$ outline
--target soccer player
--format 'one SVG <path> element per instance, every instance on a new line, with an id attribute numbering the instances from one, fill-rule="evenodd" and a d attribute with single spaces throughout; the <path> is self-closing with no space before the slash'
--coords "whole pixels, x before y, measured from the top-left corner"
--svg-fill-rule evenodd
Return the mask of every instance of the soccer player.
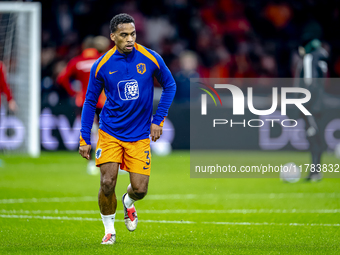
<path id="1" fill-rule="evenodd" d="M 14 99 L 13 99 L 11 91 L 8 86 L 6 76 L 6 70 L 5 66 L 1 60 L 0 63 L 0 108 L 1 106 L 1 94 L 5 94 L 7 99 L 9 111 L 15 112 L 17 109 L 17 105 Z"/>
<path id="2" fill-rule="evenodd" d="M 76 96 L 76 104 L 80 109 L 83 105 L 85 100 L 85 96 L 90 75 L 90 71 L 92 66 L 97 59 L 101 56 L 99 52 L 94 48 L 93 39 L 92 37 L 88 37 L 83 40 L 82 46 L 83 50 L 81 54 L 71 59 L 67 65 L 60 73 L 57 78 L 57 83 L 61 85 L 67 92 L 71 96 Z M 71 83 L 71 79 L 80 81 L 82 87 L 80 91 L 76 92 L 72 87 Z M 103 104 L 98 103 L 98 107 L 102 108 Z"/>
<path id="3" fill-rule="evenodd" d="M 109 41 L 107 38 L 98 36 L 94 38 L 90 37 L 85 38 L 82 44 L 83 52 L 78 56 L 72 58 L 62 72 L 58 75 L 57 79 L 57 83 L 61 85 L 67 92 L 71 96 L 75 96 L 76 100 L 75 101 L 77 106 L 79 110 L 76 114 L 80 114 L 81 107 L 83 106 L 90 76 L 90 71 L 92 66 L 97 59 L 101 56 L 103 52 L 99 52 L 106 47 L 106 51 L 109 45 L 105 40 Z M 93 160 L 94 152 L 91 152 L 91 158 L 88 164 L 87 169 L 87 173 L 93 175 L 97 174 L 97 169 Z M 97 117 L 98 117 L 105 102 L 106 98 L 104 93 L 102 93 L 99 98 L 97 105 L 96 113 Z M 77 92 L 72 88 L 71 81 L 72 79 L 77 80 L 81 83 L 81 90 Z M 98 48 L 97 50 L 96 45 Z"/>
<path id="4" fill-rule="evenodd" d="M 302 44 L 299 48 L 299 52 L 302 57 L 301 63 L 298 67 L 296 76 L 300 78 L 298 86 L 309 90 L 311 94 L 311 99 L 304 105 L 312 115 L 308 116 L 302 114 L 302 117 L 305 121 L 305 125 L 306 135 L 309 142 L 309 149 L 311 153 L 313 167 L 311 167 L 308 175 L 305 181 L 317 181 L 321 180 L 321 168 L 322 142 L 320 127 L 320 121 L 323 108 L 324 79 L 317 79 L 320 78 L 325 78 L 327 74 L 327 65 L 328 53 L 322 46 L 320 40 L 311 38 L 304 40 Z"/>
<path id="5" fill-rule="evenodd" d="M 107 99 L 100 115 L 99 137 L 96 149 L 96 165 L 100 167 L 101 174 L 98 201 L 103 223 L 105 228 L 105 234 L 101 244 L 115 244 L 116 236 L 114 225 L 117 203 L 115 189 L 119 164 L 122 170 L 128 171 L 130 175 L 130 183 L 127 188 L 127 192 L 122 197 L 125 224 L 129 231 L 135 231 L 138 220 L 134 202 L 143 198 L 147 194 L 151 166 L 150 137 L 154 143 L 161 137 L 163 123 L 176 91 L 176 84 L 169 70 L 160 56 L 155 52 L 136 43 L 136 34 L 134 18 L 127 14 L 120 14 L 113 17 L 110 24 L 111 33 L 110 38 L 115 42 L 115 46 L 95 62 L 91 70 L 90 80 L 82 113 L 82 122 L 79 152 L 83 158 L 89 159 L 89 153 L 91 148 L 90 137 L 90 132 L 94 116 L 96 104 L 100 93 L 104 89 Z M 157 110 L 151 122 L 153 107 L 153 92 L 154 88 L 153 77 L 155 77 L 162 86 L 163 90 Z"/>

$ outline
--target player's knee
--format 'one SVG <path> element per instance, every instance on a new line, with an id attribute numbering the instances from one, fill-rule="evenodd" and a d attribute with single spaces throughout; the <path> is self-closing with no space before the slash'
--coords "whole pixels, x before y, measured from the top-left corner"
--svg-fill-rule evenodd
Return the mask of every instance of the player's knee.
<path id="1" fill-rule="evenodd" d="M 114 193 L 115 189 L 115 187 L 116 181 L 112 179 L 108 178 L 103 178 L 101 181 L 101 188 L 105 196 L 108 196 Z"/>
<path id="2" fill-rule="evenodd" d="M 134 191 L 135 196 L 139 199 L 141 199 L 145 197 L 147 193 L 147 187 L 137 187 L 133 189 Z"/>

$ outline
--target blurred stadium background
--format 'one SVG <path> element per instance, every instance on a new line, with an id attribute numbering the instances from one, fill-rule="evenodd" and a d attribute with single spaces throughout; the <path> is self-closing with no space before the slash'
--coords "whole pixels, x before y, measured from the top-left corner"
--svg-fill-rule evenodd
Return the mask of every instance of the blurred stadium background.
<path id="1" fill-rule="evenodd" d="M 117 13 L 126 12 L 135 17 L 138 37 L 138 42 L 160 53 L 175 77 L 178 86 L 174 103 L 171 108 L 169 119 L 177 131 L 175 136 L 169 135 L 173 149 L 189 149 L 189 114 L 190 78 L 213 78 L 228 77 L 243 78 L 294 77 L 297 63 L 299 58 L 298 47 L 301 43 L 302 37 L 312 35 L 321 39 L 324 47 L 330 54 L 329 63 L 329 77 L 340 77 L 340 35 L 336 32 L 340 22 L 338 4 L 333 1 L 238 1 L 234 0 L 216 1 L 150 1 L 146 4 L 142 1 L 113 1 L 108 7 L 105 1 L 98 0 L 94 1 L 42 1 L 41 10 L 41 124 L 41 150 L 76 150 L 78 143 L 77 130 L 80 126 L 80 120 L 72 109 L 76 109 L 76 98 L 70 96 L 62 86 L 56 82 L 57 77 L 70 59 L 81 53 L 83 41 L 88 35 L 109 37 L 109 21 Z M 326 85 L 327 95 L 325 101 L 331 100 L 332 107 L 338 109 L 340 104 L 339 100 L 340 90 L 336 83 Z M 6 25 L 10 25 L 14 15 L 2 14 L 2 34 L 6 35 Z M 254 93 L 271 94 L 271 85 L 264 85 Z M 80 89 L 79 84 L 76 80 L 71 84 L 76 91 Z M 15 76 L 9 71 L 9 80 Z M 156 89 L 155 104 L 159 97 Z M 335 134 L 336 142 L 339 142 L 339 135 Z M 334 150 L 334 145 L 326 149 Z M 11 147 L 3 143 L 4 148 Z M 0 57 L 4 58 L 3 50 Z"/>
<path id="2" fill-rule="evenodd" d="M 17 19 L 16 14 L 0 12 L 0 60 L 4 61 L 14 54 L 17 59 L 8 61 L 8 81 L 19 106 L 19 113 L 8 112 L 5 98 L 1 99 L 0 184 L 0 235 L 4 241 L 0 248 L 5 253 L 59 253 L 103 253 L 97 246 L 103 229 L 97 213 L 96 194 L 99 183 L 96 177 L 86 175 L 86 163 L 77 154 L 80 124 L 77 103 L 57 81 L 57 77 L 71 59 L 81 53 L 83 40 L 90 35 L 109 37 L 109 22 L 114 15 L 124 12 L 133 16 L 136 22 L 137 42 L 158 52 L 172 72 L 177 84 L 177 92 L 169 113 L 163 138 L 165 144 L 171 144 L 173 154 L 163 157 L 155 155 L 168 152 L 169 146 L 154 148 L 155 154 L 149 200 L 139 203 L 141 221 L 140 232 L 135 236 L 136 242 L 127 241 L 132 237 L 123 231 L 123 222 L 117 221 L 117 228 L 122 235 L 116 251 L 124 251 L 125 245 L 131 245 L 131 253 L 139 250 L 145 253 L 174 253 L 203 252 L 220 253 L 236 252 L 235 245 L 244 253 L 337 253 L 339 239 L 340 187 L 338 179 L 327 179 L 309 186 L 301 182 L 289 186 L 274 179 L 227 179 L 197 180 L 189 178 L 190 118 L 190 78 L 293 78 L 299 58 L 298 48 L 304 35 L 312 34 L 320 38 L 323 46 L 329 53 L 328 76 L 335 81 L 340 77 L 340 4 L 336 1 L 318 0 L 288 1 L 197 0 L 125 1 L 83 0 L 50 0 L 25 2 L 41 2 L 41 80 L 39 88 L 41 99 L 37 104 L 40 109 L 40 145 L 42 153 L 37 160 L 22 156 L 24 144 L 29 143 L 24 136 L 18 141 L 17 133 L 19 129 L 29 129 L 24 96 L 30 92 L 17 85 L 18 60 L 25 50 L 25 36 L 29 36 L 32 28 L 28 27 L 23 38 L 17 41 L 9 28 Z M 305 147 L 294 146 L 289 140 L 279 148 L 262 148 L 255 130 L 253 140 L 234 140 L 244 135 L 241 130 L 233 139 L 230 159 L 239 164 L 252 164 L 271 159 L 281 164 L 293 161 L 305 163 L 310 160 Z M 329 114 L 322 124 L 324 131 L 331 122 L 332 133 L 331 140 L 325 139 L 325 163 L 340 163 L 333 153 L 340 140 L 340 87 L 336 81 L 325 86 Z M 255 88 L 256 93 L 266 96 L 271 94 L 271 85 Z M 117 191 L 118 196 L 122 194 L 129 180 L 123 175 Z M 9 118 L 18 118 L 24 126 L 9 126 Z M 155 83 L 155 107 L 159 99 L 161 88 Z M 14 53 L 9 54 L 5 41 L 12 40 Z M 25 236 L 23 246 L 14 237 L 21 233 Z M 79 82 L 73 80 L 72 86 L 75 91 L 80 91 Z M 87 238 L 72 246 L 84 233 Z M 161 221 L 166 224 L 159 227 Z"/>

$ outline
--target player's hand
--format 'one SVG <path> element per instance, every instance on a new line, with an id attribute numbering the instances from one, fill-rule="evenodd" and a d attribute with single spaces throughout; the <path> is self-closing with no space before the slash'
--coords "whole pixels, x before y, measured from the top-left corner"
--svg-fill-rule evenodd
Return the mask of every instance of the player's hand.
<path id="1" fill-rule="evenodd" d="M 79 154 L 84 158 L 88 160 L 90 159 L 90 157 L 91 145 L 86 145 L 82 146 L 79 146 Z"/>
<path id="2" fill-rule="evenodd" d="M 163 128 L 155 124 L 151 124 L 150 131 L 151 138 L 153 142 L 155 142 L 159 139 L 162 134 L 162 130 Z"/>
<path id="3" fill-rule="evenodd" d="M 8 107 L 10 111 L 15 112 L 17 111 L 18 107 L 14 99 L 11 99 L 8 103 Z"/>

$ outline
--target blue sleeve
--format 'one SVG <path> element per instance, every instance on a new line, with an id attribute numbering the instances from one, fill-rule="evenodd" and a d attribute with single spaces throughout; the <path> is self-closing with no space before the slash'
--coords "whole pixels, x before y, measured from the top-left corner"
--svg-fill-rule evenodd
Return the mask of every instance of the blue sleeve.
<path id="1" fill-rule="evenodd" d="M 90 77 L 86 94 L 85 100 L 82 111 L 81 122 L 80 139 L 85 141 L 87 145 L 91 145 L 91 131 L 93 123 L 96 107 L 98 100 L 99 96 L 101 93 L 104 86 L 103 80 L 100 76 L 99 72 L 97 73 L 97 77 L 95 77 L 95 74 L 98 63 L 98 61 L 91 67 Z"/>
<path id="2" fill-rule="evenodd" d="M 163 60 L 157 53 L 153 52 L 153 54 L 157 60 L 160 68 L 155 70 L 154 74 L 156 78 L 163 88 L 163 89 L 156 113 L 153 117 L 152 123 L 159 125 L 161 124 L 161 123 L 165 118 L 168 114 L 168 111 L 173 100 L 176 92 L 176 84 L 172 75 L 170 71 L 166 65 L 165 64 Z"/>

